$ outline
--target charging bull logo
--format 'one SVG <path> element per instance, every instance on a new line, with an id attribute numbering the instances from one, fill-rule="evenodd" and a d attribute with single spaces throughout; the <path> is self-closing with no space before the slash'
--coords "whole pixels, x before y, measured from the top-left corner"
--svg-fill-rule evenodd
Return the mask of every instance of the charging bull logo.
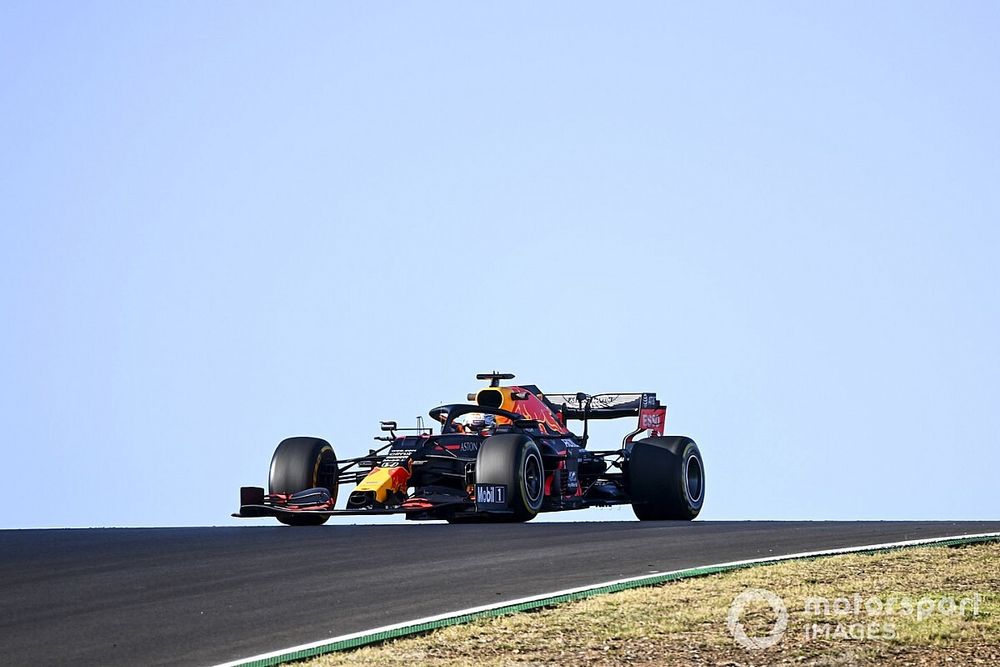
<path id="1" fill-rule="evenodd" d="M 535 394 L 520 387 L 511 387 L 511 391 L 524 391 L 528 393 L 527 400 L 513 402 L 511 409 L 518 414 L 525 418 L 537 421 L 543 425 L 550 432 L 556 434 L 564 435 L 568 433 L 565 427 L 560 424 L 552 412 Z"/>

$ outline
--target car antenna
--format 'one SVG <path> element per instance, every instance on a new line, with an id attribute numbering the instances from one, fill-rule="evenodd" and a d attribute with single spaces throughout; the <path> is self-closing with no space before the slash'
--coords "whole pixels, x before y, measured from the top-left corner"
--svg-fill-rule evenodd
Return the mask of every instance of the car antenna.
<path id="1" fill-rule="evenodd" d="M 477 373 L 476 378 L 480 380 L 490 380 L 490 387 L 500 387 L 500 380 L 507 380 L 514 379 L 515 375 L 511 373 L 500 373 L 495 370 L 491 373 Z"/>

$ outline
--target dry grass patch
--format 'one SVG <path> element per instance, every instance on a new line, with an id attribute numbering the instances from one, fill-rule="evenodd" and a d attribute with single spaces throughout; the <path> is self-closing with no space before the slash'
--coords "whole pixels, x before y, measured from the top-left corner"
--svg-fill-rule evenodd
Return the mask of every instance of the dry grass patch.
<path id="1" fill-rule="evenodd" d="M 430 665 L 436 667 L 468 665 L 719 665 L 748 667 L 752 665 L 920 665 L 1000 665 L 1000 543 L 956 547 L 931 547 L 868 555 L 844 555 L 770 565 L 597 597 L 528 613 L 477 621 L 379 645 L 321 657 L 307 663 L 311 667 L 342 665 Z M 733 598 L 746 589 L 766 589 L 782 597 L 789 615 L 787 630 L 779 643 L 769 649 L 749 650 L 737 644 L 727 628 L 727 617 Z M 765 636 L 772 627 L 777 615 L 768 604 L 750 604 L 740 619 L 750 636 Z M 805 611 L 806 598 L 825 597 L 834 607 L 837 599 L 863 603 L 857 612 L 816 615 Z M 962 614 L 947 605 L 928 614 L 925 601 L 919 621 L 915 607 L 906 615 L 903 601 L 934 600 L 937 605 L 944 598 L 969 600 Z M 869 600 L 882 601 L 882 609 Z M 868 628 L 877 627 L 875 637 Z"/>

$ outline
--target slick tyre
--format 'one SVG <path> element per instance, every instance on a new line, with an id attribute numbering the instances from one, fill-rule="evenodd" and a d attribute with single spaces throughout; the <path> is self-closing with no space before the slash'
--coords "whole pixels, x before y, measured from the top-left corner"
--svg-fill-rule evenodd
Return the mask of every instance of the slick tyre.
<path id="1" fill-rule="evenodd" d="M 705 496 L 705 472 L 703 460 L 695 442 L 684 436 L 649 437 L 635 442 L 628 448 L 626 483 L 634 513 L 639 520 L 692 520 L 700 513 Z"/>
<path id="2" fill-rule="evenodd" d="M 278 493 L 290 494 L 312 488 L 322 487 L 329 491 L 332 499 L 336 502 L 338 486 L 337 481 L 337 458 L 330 444 L 323 439 L 311 437 L 292 437 L 282 441 L 275 450 L 270 466 L 268 487 L 271 494 Z M 283 524 L 295 526 L 320 525 L 326 522 L 329 517 L 321 515 L 283 515 L 276 518 Z"/>
<path id="3" fill-rule="evenodd" d="M 479 449 L 476 465 L 476 482 L 507 486 L 508 504 L 513 514 L 493 514 L 488 520 L 496 521 L 523 522 L 533 519 L 540 510 L 543 502 L 545 480 L 543 460 L 537 444 L 528 436 L 517 434 L 502 434 L 487 438 Z"/>

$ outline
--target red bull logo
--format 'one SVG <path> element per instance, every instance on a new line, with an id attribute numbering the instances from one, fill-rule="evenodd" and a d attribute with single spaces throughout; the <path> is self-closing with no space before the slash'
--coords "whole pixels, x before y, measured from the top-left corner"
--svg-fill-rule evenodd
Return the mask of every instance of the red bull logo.
<path id="1" fill-rule="evenodd" d="M 511 411 L 525 418 L 537 421 L 545 426 L 551 433 L 562 435 L 569 433 L 560 423 L 549 407 L 534 394 L 521 387 L 512 387 L 511 391 L 527 392 L 527 400 L 514 401 Z"/>

